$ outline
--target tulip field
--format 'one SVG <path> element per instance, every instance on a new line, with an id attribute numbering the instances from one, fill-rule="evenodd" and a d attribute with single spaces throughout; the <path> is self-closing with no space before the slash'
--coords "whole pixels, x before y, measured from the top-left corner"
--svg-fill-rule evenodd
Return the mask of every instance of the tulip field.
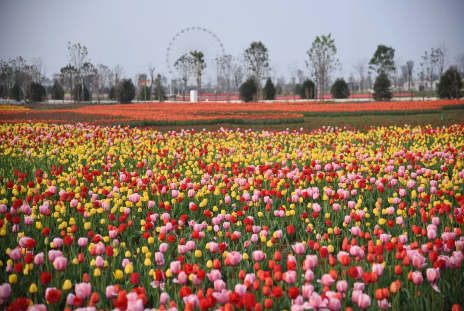
<path id="1" fill-rule="evenodd" d="M 115 120 L 161 120 L 167 112 L 167 104 L 160 104 L 148 114 L 136 107 L 150 104 L 83 108 L 75 113 L 84 115 L 84 110 L 95 119 L 88 123 L 68 122 L 55 110 L 55 118 L 41 120 L 43 116 L 53 116 L 53 112 L 28 110 L 22 107 L 2 110 L 0 126 L 0 310 L 104 310 L 131 311 L 154 310 L 437 310 L 461 310 L 464 303 L 463 231 L 464 217 L 464 123 L 439 127 L 429 126 L 327 127 L 310 130 L 302 128 L 281 131 L 237 129 L 160 131 L 154 128 L 99 124 L 100 115 L 106 115 Z M 355 104 L 310 105 L 286 104 L 290 108 L 284 113 L 265 103 L 263 118 L 281 119 L 343 107 L 342 111 L 357 111 Z M 232 104 L 223 104 L 219 118 L 253 118 L 258 108 L 248 105 L 245 112 L 233 113 Z M 195 121 L 197 112 L 183 106 L 188 120 Z M 441 109 L 444 104 L 431 102 L 420 109 Z M 182 121 L 182 114 L 171 107 L 173 121 Z M 464 101 L 451 101 L 445 105 L 462 105 Z"/>

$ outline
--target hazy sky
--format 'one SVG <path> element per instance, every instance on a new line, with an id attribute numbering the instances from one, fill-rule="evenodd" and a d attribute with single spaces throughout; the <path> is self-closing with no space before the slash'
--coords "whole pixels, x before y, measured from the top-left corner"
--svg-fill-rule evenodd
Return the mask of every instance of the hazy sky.
<path id="1" fill-rule="evenodd" d="M 353 70 L 352 64 L 362 58 L 371 58 L 378 44 L 384 44 L 396 48 L 395 56 L 403 62 L 412 59 L 418 69 L 421 54 L 444 41 L 448 47 L 450 64 L 458 53 L 464 52 L 464 0 L 416 0 L 362 1 L 350 0 L 332 1 L 263 0 L 206 1 L 201 0 L 179 1 L 126 1 L 106 0 L 94 1 L 0 0 L 0 59 L 6 60 L 20 55 L 28 61 L 41 56 L 49 77 L 68 63 L 67 41 L 84 44 L 89 49 L 89 56 L 93 64 L 102 63 L 111 67 L 119 64 L 124 65 L 126 76 L 133 78 L 136 73 L 148 72 L 148 65 L 151 61 L 162 75 L 169 73 L 166 64 L 166 50 L 171 39 L 183 29 L 190 27 L 203 27 L 218 35 L 226 52 L 235 55 L 241 52 L 253 41 L 261 40 L 268 48 L 271 62 L 277 70 L 278 76 L 288 76 L 287 64 L 296 60 L 301 69 L 305 69 L 306 52 L 317 35 L 332 33 L 338 51 L 337 55 L 342 65 L 342 70 L 333 75 L 348 77 Z"/>

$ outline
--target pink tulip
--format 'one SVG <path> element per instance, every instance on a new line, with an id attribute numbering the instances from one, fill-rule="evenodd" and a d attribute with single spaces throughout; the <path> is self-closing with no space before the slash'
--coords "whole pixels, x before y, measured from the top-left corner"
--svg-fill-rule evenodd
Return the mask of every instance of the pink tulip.
<path id="1" fill-rule="evenodd" d="M 104 261 L 102 257 L 101 256 L 97 256 L 95 262 L 95 263 L 98 268 L 100 268 L 104 266 Z"/>
<path id="2" fill-rule="evenodd" d="M 412 272 L 411 277 L 414 284 L 419 285 L 423 282 L 423 277 L 421 272 L 415 271 L 416 272 Z"/>
<path id="3" fill-rule="evenodd" d="M 240 253 L 233 251 L 227 254 L 227 259 L 228 257 L 231 266 L 236 266 L 242 259 L 242 255 Z"/>
<path id="4" fill-rule="evenodd" d="M 191 251 L 195 250 L 195 242 L 193 241 L 188 241 L 186 244 L 187 250 Z"/>
<path id="5" fill-rule="evenodd" d="M 374 272 L 377 276 L 381 276 L 383 273 L 384 267 L 383 265 L 374 263 L 372 267 L 372 272 Z"/>
<path id="6" fill-rule="evenodd" d="M 305 281 L 310 282 L 312 282 L 314 278 L 314 274 L 312 270 L 308 269 L 307 269 L 305 273 L 305 277 L 304 275 Z"/>
<path id="7" fill-rule="evenodd" d="M 105 293 L 107 298 L 110 299 L 111 299 L 118 295 L 117 294 L 116 288 L 112 285 L 111 286 L 107 286 L 106 289 L 106 293 Z"/>
<path id="8" fill-rule="evenodd" d="M 354 236 L 358 236 L 360 234 L 361 230 L 358 226 L 355 226 L 351 228 L 350 231 Z M 350 216 L 347 216 L 344 218 L 348 217 Z M 350 217 L 350 221 L 351 223 L 351 219 Z"/>
<path id="9" fill-rule="evenodd" d="M 292 245 L 292 248 L 294 252 L 298 255 L 300 255 L 304 254 L 306 248 L 305 244 L 301 243 L 297 243 L 294 245 Z"/>
<path id="10" fill-rule="evenodd" d="M 0 285 L 0 298 L 4 300 L 8 300 L 11 295 L 11 285 L 7 283 L 3 283 L 5 284 Z"/>
<path id="11" fill-rule="evenodd" d="M 338 281 L 336 287 L 338 292 L 343 293 L 345 293 L 348 289 L 348 285 L 347 281 L 343 280 L 339 280 L 341 281 Z"/>
<path id="12" fill-rule="evenodd" d="M 29 306 L 27 309 L 27 311 L 47 311 L 47 309 L 46 305 L 42 304 L 36 304 L 32 306 Z"/>
<path id="13" fill-rule="evenodd" d="M 239 294 L 240 297 L 244 295 L 245 294 L 247 289 L 246 286 L 247 285 L 240 284 L 236 284 L 235 287 L 235 292 Z"/>
<path id="14" fill-rule="evenodd" d="M 88 243 L 88 238 L 87 238 L 82 237 L 78 239 L 78 245 L 81 247 L 86 247 Z"/>
<path id="15" fill-rule="evenodd" d="M 318 294 L 314 292 L 311 296 L 309 300 L 309 302 L 305 302 L 304 304 L 304 308 L 306 309 L 310 309 L 311 308 L 316 310 L 324 308 L 326 308 L 328 304 L 328 300 L 326 299 L 323 300 L 321 296 Z"/>
<path id="16" fill-rule="evenodd" d="M 385 310 L 391 307 L 391 304 L 386 300 L 388 299 L 382 299 L 384 300 L 377 301 L 378 305 L 379 308 L 383 310 Z"/>
<path id="17" fill-rule="evenodd" d="M 72 306 L 74 305 L 74 301 L 76 296 L 72 293 L 69 293 L 66 300 L 66 304 Z"/>
<path id="18" fill-rule="evenodd" d="M 371 299 L 369 295 L 365 294 L 360 294 L 358 298 L 357 303 L 358 307 L 362 309 L 367 309 L 371 304 Z"/>
<path id="19" fill-rule="evenodd" d="M 16 261 L 21 259 L 22 253 L 21 249 L 20 248 L 16 248 L 12 250 L 11 249 L 8 253 L 8 255 L 12 260 Z"/>
<path id="20" fill-rule="evenodd" d="M 218 292 L 214 292 L 213 295 L 217 300 L 219 303 L 224 304 L 228 302 L 229 302 L 229 296 L 231 292 L 224 289 L 220 293 Z"/>
<path id="21" fill-rule="evenodd" d="M 179 272 L 180 268 L 180 261 L 172 261 L 170 264 L 170 269 L 171 273 L 176 274 Z"/>
<path id="22" fill-rule="evenodd" d="M 413 254 L 412 262 L 414 267 L 419 268 L 417 269 L 422 269 L 426 267 L 427 265 L 425 257 L 424 257 L 418 253 L 414 255 Z"/>
<path id="23" fill-rule="evenodd" d="M 265 255 L 262 251 L 258 250 L 252 253 L 253 260 L 257 262 L 259 262 L 265 259 Z"/>
<path id="24" fill-rule="evenodd" d="M 313 293 L 314 292 L 314 288 L 312 285 L 308 284 L 307 284 L 302 286 L 302 294 L 305 299 L 309 299 Z"/>
<path id="25" fill-rule="evenodd" d="M 294 284 L 296 281 L 296 272 L 294 271 L 288 271 L 284 273 L 282 277 L 282 280 L 288 284 Z"/>
<path id="26" fill-rule="evenodd" d="M 40 266 L 38 265 L 42 265 L 44 261 L 44 256 L 43 252 L 36 254 L 34 258 L 34 264 Z"/>
<path id="27" fill-rule="evenodd" d="M 440 273 L 439 269 L 435 268 L 430 268 L 426 270 L 426 275 L 429 282 L 434 283 L 439 280 L 440 275 Z"/>
<path id="28" fill-rule="evenodd" d="M 167 252 L 168 248 L 168 244 L 166 243 L 161 243 L 159 247 L 159 251 L 163 253 Z"/>
<path id="29" fill-rule="evenodd" d="M 164 292 L 162 293 L 161 294 L 159 300 L 162 305 L 165 305 L 169 303 L 170 299 L 169 295 L 165 292 Z"/>
<path id="30" fill-rule="evenodd" d="M 92 293 L 91 288 L 91 284 L 89 283 L 80 283 L 75 285 L 75 290 L 76 296 L 83 300 L 90 298 L 90 297 Z"/>
<path id="31" fill-rule="evenodd" d="M 62 252 L 60 251 L 54 250 L 50 250 L 48 253 L 48 260 L 52 262 L 57 258 L 60 257 L 62 257 Z"/>
<path id="32" fill-rule="evenodd" d="M 324 274 L 321 279 L 322 280 L 318 280 L 319 283 L 321 283 L 325 286 L 326 286 L 330 287 L 335 281 L 330 274 Z"/>
<path id="33" fill-rule="evenodd" d="M 53 264 L 56 270 L 59 271 L 64 271 L 66 269 L 67 265 L 67 259 L 64 257 L 57 257 L 53 262 Z"/>
<path id="34" fill-rule="evenodd" d="M 307 255 L 305 260 L 304 263 L 304 270 L 313 269 L 317 266 L 318 261 L 318 257 L 315 255 Z"/>
<path id="35" fill-rule="evenodd" d="M 216 280 L 220 280 L 222 278 L 221 273 L 219 270 L 215 269 L 213 269 L 208 275 L 207 273 L 207 277 L 211 280 L 210 281 L 214 283 Z"/>
<path id="36" fill-rule="evenodd" d="M 214 281 L 214 290 L 217 292 L 221 292 L 221 291 L 226 289 L 226 284 L 223 280 L 219 279 L 219 280 Z"/>
<path id="37" fill-rule="evenodd" d="M 134 193 L 130 195 L 129 196 L 129 200 L 133 203 L 138 203 L 140 200 L 140 195 L 138 193 Z"/>

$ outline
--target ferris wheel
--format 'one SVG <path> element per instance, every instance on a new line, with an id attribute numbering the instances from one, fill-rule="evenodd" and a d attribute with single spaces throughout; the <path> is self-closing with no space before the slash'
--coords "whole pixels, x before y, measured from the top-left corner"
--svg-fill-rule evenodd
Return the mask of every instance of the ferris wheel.
<path id="1" fill-rule="evenodd" d="M 225 54 L 225 51 L 222 43 L 216 35 L 207 29 L 199 27 L 191 27 L 182 30 L 173 37 L 168 46 L 166 54 L 166 61 L 171 77 L 176 76 L 178 73 L 174 65 L 177 60 L 182 56 L 186 54 L 189 56 L 191 51 L 192 52 L 196 50 L 203 53 L 206 66 L 203 72 L 203 76 L 214 77 L 213 61 L 217 58 Z"/>

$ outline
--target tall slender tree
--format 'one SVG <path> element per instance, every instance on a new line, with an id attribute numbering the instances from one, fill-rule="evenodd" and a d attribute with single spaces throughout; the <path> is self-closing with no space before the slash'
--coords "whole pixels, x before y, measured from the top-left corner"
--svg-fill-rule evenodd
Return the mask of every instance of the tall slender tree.
<path id="1" fill-rule="evenodd" d="M 84 67 L 86 63 L 90 63 L 90 60 L 88 58 L 88 52 L 87 48 L 79 43 L 75 44 L 71 44 L 71 42 L 68 42 L 68 58 L 70 63 L 75 69 L 76 74 L 78 82 L 81 82 L 81 78 L 83 73 Z M 81 96 L 80 92 L 76 95 L 78 96 L 77 101 L 79 102 L 82 97 Z M 84 92 L 84 88 L 82 88 L 82 93 Z"/>
<path id="2" fill-rule="evenodd" d="M 340 63 L 336 57 L 337 50 L 335 45 L 334 40 L 331 36 L 331 33 L 328 35 L 317 36 L 313 42 L 311 48 L 307 52 L 309 59 L 306 63 L 307 67 L 311 69 L 312 73 L 320 87 L 321 93 L 321 100 L 324 100 L 324 96 L 323 96 L 328 79 L 331 73 L 340 67 Z"/>
<path id="3" fill-rule="evenodd" d="M 201 79 L 203 72 L 203 71 L 206 67 L 206 65 L 203 52 L 194 50 L 196 51 L 191 51 L 190 54 L 192 58 L 191 67 L 192 65 L 192 72 L 194 72 L 196 77 L 198 92 L 198 101 L 201 102 L 201 93 L 202 95 L 201 86 Z"/>
<path id="4" fill-rule="evenodd" d="M 257 88 L 257 99 L 259 102 L 259 94 L 261 94 L 261 80 L 267 73 L 269 69 L 269 55 L 268 50 L 264 44 L 260 41 L 258 42 L 252 42 L 249 47 L 245 51 L 244 56 L 248 63 L 249 68 L 254 74 L 256 82 Z"/>

